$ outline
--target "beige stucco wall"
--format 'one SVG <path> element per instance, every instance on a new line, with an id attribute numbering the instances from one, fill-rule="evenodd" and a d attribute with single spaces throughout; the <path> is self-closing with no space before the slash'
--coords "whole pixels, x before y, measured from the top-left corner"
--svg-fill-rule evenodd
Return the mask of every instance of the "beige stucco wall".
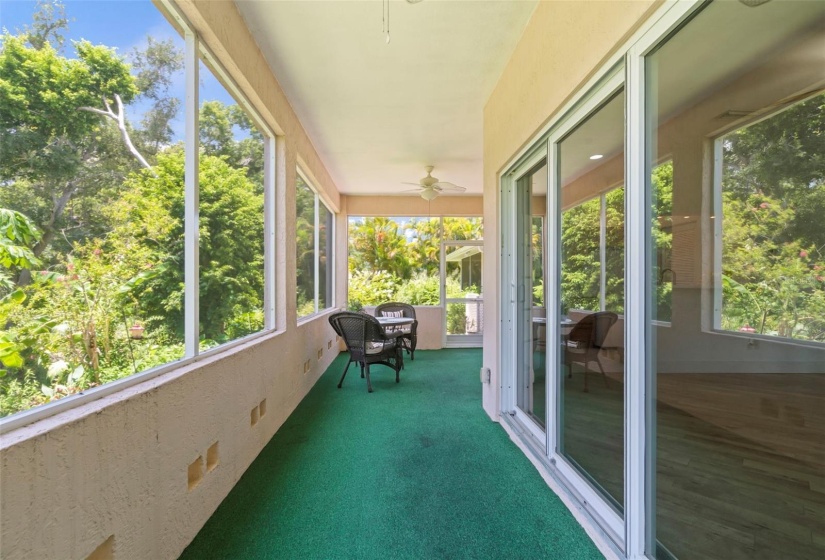
<path id="1" fill-rule="evenodd" d="M 499 250 L 501 232 L 498 227 L 499 191 L 499 175 L 507 163 L 558 111 L 562 106 L 660 3 L 656 0 L 618 1 L 546 1 L 539 4 L 484 109 L 484 201 L 485 243 L 484 284 L 486 288 L 485 301 L 484 365 L 492 370 L 492 383 L 483 385 L 483 402 L 485 411 L 494 419 L 498 418 L 499 402 L 499 320 L 500 290 L 498 286 L 500 265 Z"/>
<path id="2" fill-rule="evenodd" d="M 423 199 L 419 196 L 341 196 L 347 200 L 348 215 L 353 216 L 379 216 L 383 217 L 402 216 L 441 216 L 474 217 L 483 216 L 483 197 L 470 195 L 458 196 L 441 196 L 430 202 Z"/>
<path id="3" fill-rule="evenodd" d="M 339 349 L 325 314 L 297 325 L 295 297 L 295 168 L 299 162 L 332 209 L 345 211 L 341 197 L 236 10 L 231 2 L 180 0 L 181 10 L 279 137 L 277 156 L 277 317 L 279 331 L 114 394 L 3 435 L 0 441 L 0 556 L 4 559 L 84 559 L 111 536 L 113 558 L 159 560 L 177 558 L 256 456 L 336 356 Z M 192 489 L 188 489 L 187 467 L 218 441 L 219 464 Z M 336 260 L 336 301 L 345 301 L 346 258 Z M 346 254 L 346 220 L 340 219 L 336 228 L 338 256 Z M 266 398 L 266 414 L 252 427 L 251 412 Z"/>

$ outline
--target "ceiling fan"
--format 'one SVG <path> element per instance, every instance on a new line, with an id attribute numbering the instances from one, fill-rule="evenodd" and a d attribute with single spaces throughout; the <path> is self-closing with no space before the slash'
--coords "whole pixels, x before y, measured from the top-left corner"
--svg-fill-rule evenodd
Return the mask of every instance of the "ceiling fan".
<path id="1" fill-rule="evenodd" d="M 431 201 L 441 194 L 448 192 L 465 192 L 466 188 L 444 181 L 440 181 L 437 177 L 433 177 L 431 173 L 434 168 L 433 166 L 426 166 L 425 169 L 427 173 L 426 177 L 421 178 L 418 183 L 404 182 L 401 184 L 414 185 L 418 188 L 408 190 L 402 192 L 420 192 L 420 196 L 427 201 Z"/>

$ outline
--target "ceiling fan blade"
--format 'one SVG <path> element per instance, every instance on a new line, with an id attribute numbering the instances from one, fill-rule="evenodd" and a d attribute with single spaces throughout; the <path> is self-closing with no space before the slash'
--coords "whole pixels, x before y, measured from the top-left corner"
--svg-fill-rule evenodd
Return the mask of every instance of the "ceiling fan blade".
<path id="1" fill-rule="evenodd" d="M 447 191 L 462 192 L 466 191 L 466 188 L 447 182 L 437 182 L 434 186 L 439 189 L 443 191 Z"/>
<path id="2" fill-rule="evenodd" d="M 399 184 L 408 185 L 413 185 L 418 187 L 421 188 L 421 187 L 420 183 L 406 182 L 402 182 Z"/>
<path id="3" fill-rule="evenodd" d="M 399 194 L 410 193 L 420 193 L 422 189 L 418 188 L 416 189 L 409 189 L 401 191 L 400 192 Z"/>

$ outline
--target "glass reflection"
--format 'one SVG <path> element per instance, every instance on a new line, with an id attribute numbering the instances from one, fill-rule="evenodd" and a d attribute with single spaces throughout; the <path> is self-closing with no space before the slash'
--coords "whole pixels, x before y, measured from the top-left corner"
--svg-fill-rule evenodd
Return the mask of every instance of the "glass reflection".
<path id="1" fill-rule="evenodd" d="M 624 257 L 624 92 L 619 92 L 559 143 L 559 169 L 562 188 L 560 301 L 561 324 L 560 355 L 562 425 L 558 450 L 620 510 L 623 504 L 624 442 Z"/>
<path id="2" fill-rule="evenodd" d="M 516 318 L 518 347 L 517 396 L 517 406 L 544 430 L 546 411 L 546 334 L 545 281 L 544 226 L 544 216 L 546 209 L 547 163 L 541 163 L 517 182 L 517 226 L 519 233 L 519 250 L 521 254 L 517 264 L 517 276 L 520 287 L 517 296 L 517 314 Z"/>
<path id="3" fill-rule="evenodd" d="M 648 110 L 651 231 L 649 277 L 654 353 L 652 359 L 656 401 L 655 543 L 649 543 L 658 558 L 729 560 L 760 558 L 812 559 L 825 557 L 823 526 L 825 514 L 825 386 L 825 264 L 825 162 L 822 158 L 825 129 L 825 2 L 770 2 L 752 8 L 740 2 L 713 2 L 646 59 Z M 707 53 L 720 53 L 710 65 Z"/>

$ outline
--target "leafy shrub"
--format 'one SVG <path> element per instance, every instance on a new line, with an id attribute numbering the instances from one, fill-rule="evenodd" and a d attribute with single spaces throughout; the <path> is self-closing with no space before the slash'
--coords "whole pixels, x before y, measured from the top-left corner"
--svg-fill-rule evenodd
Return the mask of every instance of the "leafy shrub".
<path id="1" fill-rule="evenodd" d="M 440 281 L 438 276 L 428 275 L 423 272 L 419 272 L 400 286 L 396 295 L 396 300 L 400 302 L 407 303 L 411 305 L 439 305 L 440 297 Z"/>
<path id="2" fill-rule="evenodd" d="M 370 306 L 394 300 L 399 283 L 399 280 L 391 274 L 385 271 L 370 272 L 358 271 L 354 271 L 350 273 L 349 282 L 349 297 L 350 301 L 358 301 L 363 305 Z"/>

